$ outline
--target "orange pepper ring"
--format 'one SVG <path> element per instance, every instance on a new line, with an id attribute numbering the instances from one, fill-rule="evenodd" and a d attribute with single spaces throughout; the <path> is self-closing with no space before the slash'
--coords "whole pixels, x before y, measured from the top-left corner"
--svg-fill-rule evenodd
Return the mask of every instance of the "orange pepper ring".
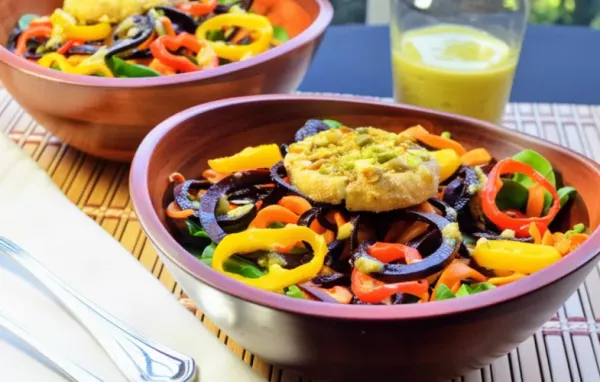
<path id="1" fill-rule="evenodd" d="M 176 5 L 176 8 L 182 12 L 189 13 L 195 16 L 203 16 L 212 12 L 216 8 L 218 4 L 218 0 L 212 0 L 204 1 L 196 1 L 185 3 L 180 3 Z"/>
<path id="2" fill-rule="evenodd" d="M 186 58 L 172 54 L 171 51 L 175 51 L 182 47 L 188 49 L 197 55 L 201 52 L 200 58 L 207 61 L 207 57 L 212 52 L 205 41 L 197 41 L 196 37 L 188 33 L 182 33 L 174 37 L 172 36 L 161 36 L 151 43 L 150 48 L 153 56 L 161 63 L 183 72 L 191 72 L 198 71 L 203 69 Z M 205 63 L 209 67 L 216 66 L 215 61 L 218 63 L 218 59 L 215 54 L 215 60 L 212 62 Z M 201 53 L 204 47 L 204 54 Z"/>

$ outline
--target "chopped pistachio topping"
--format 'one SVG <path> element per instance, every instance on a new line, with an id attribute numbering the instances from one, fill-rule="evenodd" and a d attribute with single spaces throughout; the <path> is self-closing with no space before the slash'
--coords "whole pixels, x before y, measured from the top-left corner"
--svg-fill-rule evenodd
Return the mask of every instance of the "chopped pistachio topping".
<path id="1" fill-rule="evenodd" d="M 354 226 L 352 223 L 348 222 L 338 228 L 337 239 L 338 240 L 344 240 L 350 237 L 354 228 Z"/>
<path id="2" fill-rule="evenodd" d="M 269 269 L 272 265 L 278 265 L 282 267 L 286 266 L 287 264 L 286 260 L 280 255 L 274 252 L 270 252 L 260 257 L 257 262 L 259 266 Z"/>
<path id="3" fill-rule="evenodd" d="M 355 139 L 357 145 L 362 147 L 372 143 L 374 141 L 373 140 L 370 136 L 365 134 L 360 134 L 362 135 L 357 135 Z"/>
<path id="4" fill-rule="evenodd" d="M 487 181 L 487 177 L 483 172 L 481 168 L 481 166 L 477 166 L 474 168 L 479 180 L 479 183 L 482 185 L 486 183 Z"/>
<path id="5" fill-rule="evenodd" d="M 446 239 L 457 241 L 461 241 L 462 240 L 462 236 L 459 227 L 458 223 L 454 222 L 455 223 L 450 223 L 445 226 L 442 230 L 442 237 Z"/>
<path id="6" fill-rule="evenodd" d="M 241 216 L 249 212 L 254 206 L 253 204 L 247 204 L 238 207 L 232 210 L 227 211 L 226 214 L 227 216 L 234 217 Z M 226 207 L 229 208 L 229 206 Z"/>
<path id="7" fill-rule="evenodd" d="M 362 274 L 368 274 L 378 272 L 383 269 L 383 263 L 375 259 L 366 256 L 362 256 L 355 261 L 355 268 L 359 270 Z"/>
<path id="8" fill-rule="evenodd" d="M 370 127 L 362 127 L 354 129 L 332 129 L 321 132 L 302 141 L 290 145 L 288 152 L 295 155 L 300 154 L 302 161 L 306 161 L 306 166 L 327 175 L 349 175 L 349 173 L 360 174 L 365 168 L 373 166 L 385 166 L 384 169 L 400 172 L 404 172 L 417 169 L 425 161 L 431 160 L 431 155 L 424 149 L 407 149 L 415 146 L 412 138 Z M 320 166 L 319 163 L 324 160 L 333 165 L 326 167 Z"/>
<path id="9" fill-rule="evenodd" d="M 228 213 L 229 211 L 229 204 L 226 196 L 222 195 L 219 199 L 216 208 L 215 213 L 218 215 L 224 215 Z"/>
<path id="10" fill-rule="evenodd" d="M 397 157 L 397 154 L 393 152 L 383 152 L 385 153 L 378 154 L 377 157 L 377 161 L 382 164 L 387 162 Z"/>
<path id="11" fill-rule="evenodd" d="M 510 229 L 505 229 L 500 235 L 500 237 L 504 238 L 509 239 L 515 238 L 515 231 Z"/>
<path id="12" fill-rule="evenodd" d="M 431 154 L 417 144 L 412 137 L 370 127 L 351 128 L 343 128 L 322 131 L 290 145 L 283 161 L 292 184 L 315 201 L 340 204 L 344 199 L 349 210 L 381 211 L 402 208 L 418 204 L 437 193 L 437 187 L 439 183 L 439 166 Z"/>

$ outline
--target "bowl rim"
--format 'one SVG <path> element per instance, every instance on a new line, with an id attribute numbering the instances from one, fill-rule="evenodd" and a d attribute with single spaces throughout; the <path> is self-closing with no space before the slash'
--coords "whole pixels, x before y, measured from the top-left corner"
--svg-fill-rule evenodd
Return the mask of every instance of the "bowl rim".
<path id="1" fill-rule="evenodd" d="M 97 88 L 143 88 L 157 86 L 166 86 L 211 79 L 217 79 L 233 72 L 245 70 L 289 53 L 309 43 L 324 33 L 326 29 L 332 21 L 334 12 L 333 7 L 329 0 L 313 0 L 318 7 L 319 11 L 315 19 L 308 28 L 287 42 L 249 59 L 232 63 L 208 70 L 168 76 L 141 78 L 107 78 L 66 73 L 41 66 L 15 55 L 0 44 L 0 60 L 14 69 L 43 78 L 73 85 Z"/>
<path id="2" fill-rule="evenodd" d="M 145 138 L 139 147 L 132 162 L 130 176 L 130 191 L 133 205 L 140 223 L 155 248 L 181 269 L 199 281 L 237 298 L 259 305 L 295 314 L 346 320 L 411 320 L 450 315 L 488 307 L 522 297 L 566 277 L 600 256 L 600 230 L 596 229 L 587 241 L 568 256 L 542 270 L 531 275 L 524 279 L 487 292 L 450 300 L 438 301 L 430 303 L 393 306 L 369 306 L 336 304 L 305 300 L 292 299 L 286 296 L 252 287 L 211 269 L 198 260 L 177 242 L 162 224 L 153 208 L 148 187 L 148 167 L 155 148 L 162 138 L 184 121 L 205 112 L 243 103 L 278 101 L 291 102 L 301 100 L 317 102 L 328 101 L 362 104 L 372 104 L 412 111 L 423 112 L 431 116 L 449 117 L 460 123 L 474 123 L 497 132 L 505 130 L 492 124 L 471 118 L 411 106 L 403 105 L 361 97 L 298 95 L 260 95 L 233 98 L 211 102 L 189 108 L 174 115 L 155 127 Z M 588 158 L 569 149 L 527 134 L 514 131 L 508 133 L 522 137 L 526 142 L 539 143 L 549 146 L 560 153 L 575 156 L 583 164 L 600 176 L 600 165 Z"/>

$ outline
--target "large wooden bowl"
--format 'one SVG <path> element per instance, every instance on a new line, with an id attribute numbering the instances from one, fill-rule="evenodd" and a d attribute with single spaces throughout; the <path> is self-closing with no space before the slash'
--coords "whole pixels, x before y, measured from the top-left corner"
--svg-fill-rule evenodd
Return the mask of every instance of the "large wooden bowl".
<path id="1" fill-rule="evenodd" d="M 393 306 L 366 306 L 333 304 L 298 300 L 253 288 L 212 270 L 188 253 L 169 233 L 164 211 L 169 174 L 177 170 L 188 177 L 198 176 L 206 167 L 206 159 L 229 155 L 249 145 L 293 141 L 294 132 L 309 118 L 333 118 L 351 126 L 374 126 L 394 131 L 419 123 L 438 133 L 445 131 L 469 148 L 484 146 L 497 158 L 509 156 L 525 148 L 533 149 L 547 157 L 564 178 L 565 183 L 576 187 L 579 194 L 568 215 L 564 217 L 564 227 L 580 221 L 595 229 L 600 222 L 600 169 L 596 163 L 569 150 L 539 139 L 472 119 L 400 105 L 337 97 L 257 96 L 224 100 L 191 108 L 168 119 L 151 132 L 142 143 L 133 162 L 130 181 L 131 196 L 140 222 L 162 259 L 183 289 L 214 322 L 237 342 L 252 352 L 277 365 L 305 372 L 312 376 L 350 381 L 377 381 L 384 376 L 396 381 L 434 381 L 440 378 L 457 376 L 490 363 L 513 349 L 543 325 L 578 287 L 597 262 L 600 249 L 600 232 L 595 231 L 587 242 L 557 263 L 520 281 L 483 293 L 457 299 L 421 304 Z"/>
<path id="2" fill-rule="evenodd" d="M 321 41 L 323 35 L 333 16 L 333 9 L 328 0 L 284 0 L 296 2 L 305 14 L 299 15 L 294 25 L 290 27 L 292 36 L 298 32 L 298 20 L 306 20 L 303 31 L 283 45 L 250 59 L 211 70 L 180 75 L 141 79 L 121 79 L 74 75 L 45 68 L 14 55 L 0 45 L 0 80 L 15 99 L 38 122 L 62 140 L 79 149 L 96 156 L 119 161 L 129 161 L 143 138 L 153 127 L 168 117 L 186 108 L 206 102 L 238 96 L 274 93 L 289 93 L 295 91 L 301 82 Z M 4 45 L 20 16 L 26 13 L 49 14 L 62 5 L 62 0 L 0 0 L 1 15 L 0 20 L 0 44 Z"/>

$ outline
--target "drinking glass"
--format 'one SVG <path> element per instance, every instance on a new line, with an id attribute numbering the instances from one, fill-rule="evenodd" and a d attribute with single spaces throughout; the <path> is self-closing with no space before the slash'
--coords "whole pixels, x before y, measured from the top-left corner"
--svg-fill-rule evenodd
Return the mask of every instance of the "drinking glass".
<path id="1" fill-rule="evenodd" d="M 391 0 L 391 21 L 390 25 L 393 77 L 394 81 L 394 97 L 397 102 L 464 115 L 499 124 L 509 98 L 526 28 L 529 9 L 529 0 Z"/>

